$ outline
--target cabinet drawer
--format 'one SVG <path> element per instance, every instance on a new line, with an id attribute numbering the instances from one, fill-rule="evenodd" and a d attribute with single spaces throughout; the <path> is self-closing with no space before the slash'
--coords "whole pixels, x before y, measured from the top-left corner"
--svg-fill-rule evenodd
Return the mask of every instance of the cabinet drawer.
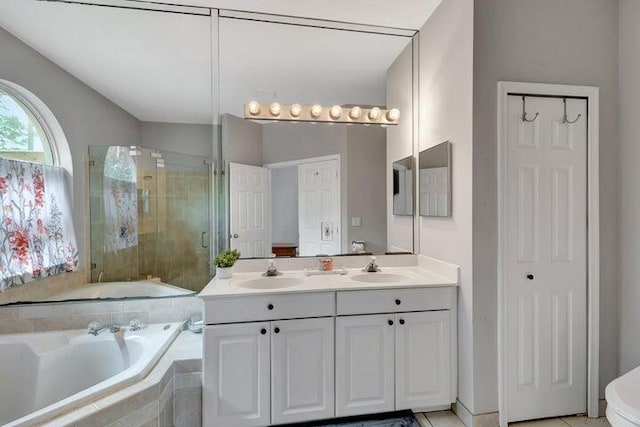
<path id="1" fill-rule="evenodd" d="M 335 316 L 335 297 L 333 292 L 321 292 L 323 293 L 266 295 L 220 298 L 205 301 L 205 324 L 241 322 L 312 317 Z"/>
<path id="2" fill-rule="evenodd" d="M 442 310 L 451 309 L 455 306 L 455 287 L 444 287 L 442 288 L 392 289 L 365 291 L 345 291 L 337 293 L 337 315 L 365 314 L 413 311 Z"/>

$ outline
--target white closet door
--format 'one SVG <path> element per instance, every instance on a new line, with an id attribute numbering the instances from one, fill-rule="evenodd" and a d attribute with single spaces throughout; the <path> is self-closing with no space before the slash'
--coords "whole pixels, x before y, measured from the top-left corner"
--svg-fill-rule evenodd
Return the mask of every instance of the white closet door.
<path id="1" fill-rule="evenodd" d="M 318 318 L 272 322 L 272 424 L 280 424 L 332 418 L 335 416 L 334 405 L 334 318 Z"/>
<path id="2" fill-rule="evenodd" d="M 451 378 L 450 311 L 430 311 L 428 312 L 402 313 L 396 314 L 396 410 L 426 408 L 446 405 L 451 403 Z"/>
<path id="3" fill-rule="evenodd" d="M 270 323 L 254 323 L 206 326 L 204 332 L 204 366 L 203 411 L 205 427 L 234 426 L 240 427 L 255 426 L 266 426 L 270 424 Z"/>
<path id="4" fill-rule="evenodd" d="M 230 248 L 240 250 L 242 258 L 268 257 L 271 253 L 271 215 L 270 170 L 266 168 L 234 163 L 230 163 Z"/>
<path id="5" fill-rule="evenodd" d="M 320 254 L 332 255 L 341 253 L 340 200 L 340 183 L 338 169 L 338 162 L 334 160 L 323 161 L 303 164 L 298 165 L 299 177 L 299 231 L 300 245 L 299 250 L 300 256 L 314 256 Z"/>
<path id="6" fill-rule="evenodd" d="M 563 123 L 563 99 L 526 97 L 527 118 L 531 119 L 538 113 L 534 122 L 522 122 L 522 97 L 509 95 L 507 124 L 508 128 L 507 170 L 508 190 L 507 200 L 508 256 L 506 280 L 508 312 L 506 325 L 508 329 L 508 420 L 513 421 L 573 414 L 586 412 L 587 342 L 587 115 L 586 100 L 569 99 L 566 104 L 570 121 L 581 114 L 581 118 L 574 124 Z"/>
<path id="7" fill-rule="evenodd" d="M 395 370 L 394 351 L 394 314 L 379 315 L 340 317 L 336 319 L 336 414 L 338 417 L 390 411 L 395 410 L 394 393 L 394 374 Z"/>

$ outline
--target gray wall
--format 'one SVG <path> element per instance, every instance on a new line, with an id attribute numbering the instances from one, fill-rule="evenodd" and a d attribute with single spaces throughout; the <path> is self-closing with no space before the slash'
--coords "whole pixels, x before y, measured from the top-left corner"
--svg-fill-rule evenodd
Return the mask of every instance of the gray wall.
<path id="1" fill-rule="evenodd" d="M 345 155 L 346 131 L 346 126 L 336 126 L 296 123 L 270 123 L 262 126 L 262 159 L 264 164 L 275 163 L 331 155 L 338 154 Z"/>
<path id="2" fill-rule="evenodd" d="M 297 246 L 299 242 L 298 211 L 298 171 L 296 166 L 281 168 L 275 168 L 271 170 L 271 178 L 272 188 L 278 189 L 272 193 L 272 239 L 274 243 L 295 243 Z"/>
<path id="3" fill-rule="evenodd" d="M 492 343 L 478 341 L 474 334 L 473 315 L 476 308 L 476 291 L 472 282 L 472 161 L 473 32 L 473 0 L 444 0 L 422 28 L 420 35 L 420 112 L 418 150 L 423 150 L 447 140 L 451 141 L 453 154 L 452 187 L 452 218 L 435 218 L 419 217 L 420 253 L 432 257 L 444 260 L 461 266 L 460 288 L 458 294 L 458 399 L 473 412 L 475 407 L 475 400 L 479 398 L 474 382 L 477 373 L 474 369 L 474 343 L 487 346 Z M 484 393 L 490 394 L 496 384 L 487 384 Z M 491 366 L 483 369 L 496 369 Z"/>
<path id="4" fill-rule="evenodd" d="M 141 135 L 140 146 L 181 153 L 212 158 L 213 152 L 213 129 L 212 125 L 174 123 L 150 122 L 141 122 Z"/>
<path id="5" fill-rule="evenodd" d="M 259 166 L 263 166 L 262 155 L 262 125 L 241 118 L 230 114 L 223 114 L 221 120 L 222 124 L 221 135 L 221 139 L 223 158 L 228 161 L 248 165 Z"/>
<path id="6" fill-rule="evenodd" d="M 600 202 L 601 270 L 600 377 L 601 397 L 603 388 L 617 373 L 617 296 L 618 176 L 617 168 L 618 156 L 618 2 L 610 0 L 484 0 L 475 2 L 474 26 L 473 147 L 473 258 L 474 394 L 473 413 L 497 411 L 497 317 L 497 272 L 496 137 L 497 82 L 501 80 L 598 86 L 600 90 Z"/>
<path id="7" fill-rule="evenodd" d="M 640 140 L 637 127 L 638 118 L 640 114 L 640 83 L 638 79 L 640 75 L 640 3 L 636 0 L 620 0 L 619 21 L 620 64 L 619 69 L 620 85 L 620 146 L 619 153 L 620 193 L 619 197 L 620 219 L 620 231 L 619 252 L 620 256 L 619 311 L 620 328 L 619 333 L 619 373 L 624 373 L 640 365 L 640 341 L 637 336 L 640 325 L 640 264 L 637 257 L 640 252 L 640 199 L 638 195 L 638 183 L 640 183 Z M 601 316 L 616 318 L 604 311 Z"/>
<path id="8" fill-rule="evenodd" d="M 138 145 L 140 140 L 140 122 L 132 116 L 4 30 L 0 27 L 0 50 L 2 57 L 0 64 L 0 79 L 11 81 L 31 91 L 49 107 L 59 122 L 64 131 L 70 147 L 73 161 L 73 217 L 79 248 L 81 266 L 87 267 L 89 262 L 87 255 L 88 249 L 88 194 L 87 162 L 89 145 Z"/>
<path id="9" fill-rule="evenodd" d="M 347 128 L 347 192 L 349 196 L 347 203 L 347 224 L 342 228 L 347 230 L 348 242 L 349 246 L 343 249 L 346 253 L 351 251 L 350 243 L 354 240 L 364 240 L 366 244 L 365 249 L 369 252 L 381 253 L 386 251 L 387 244 L 386 215 L 387 204 L 386 189 L 386 130 L 378 127 L 351 126 Z M 360 217 L 362 222 L 360 227 L 352 227 L 351 217 Z"/>

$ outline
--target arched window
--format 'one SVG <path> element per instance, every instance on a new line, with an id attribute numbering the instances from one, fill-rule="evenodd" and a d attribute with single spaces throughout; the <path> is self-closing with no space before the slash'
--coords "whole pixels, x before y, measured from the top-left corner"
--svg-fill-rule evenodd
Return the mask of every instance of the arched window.
<path id="1" fill-rule="evenodd" d="M 13 83 L 0 80 L 0 293 L 16 286 L 54 275 L 74 270 L 78 264 L 78 252 L 73 225 L 70 200 L 71 192 L 69 178 L 72 172 L 71 154 L 62 129 L 49 108 L 31 92 Z"/>
<path id="2" fill-rule="evenodd" d="M 33 112 L 25 103 L 7 89 L 0 86 L 0 157 L 50 165 L 54 164 L 53 154 L 49 137 L 42 124 L 36 117 Z"/>

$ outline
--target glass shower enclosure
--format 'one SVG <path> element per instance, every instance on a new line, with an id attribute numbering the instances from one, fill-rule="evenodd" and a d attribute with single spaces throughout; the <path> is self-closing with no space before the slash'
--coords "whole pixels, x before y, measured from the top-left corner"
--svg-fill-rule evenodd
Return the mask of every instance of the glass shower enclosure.
<path id="1" fill-rule="evenodd" d="M 200 292 L 212 277 L 210 264 L 211 230 L 211 166 L 208 158 L 140 147 L 110 146 L 90 146 L 89 151 L 90 206 L 90 236 L 91 282 L 115 282 L 153 279 L 194 292 Z"/>

